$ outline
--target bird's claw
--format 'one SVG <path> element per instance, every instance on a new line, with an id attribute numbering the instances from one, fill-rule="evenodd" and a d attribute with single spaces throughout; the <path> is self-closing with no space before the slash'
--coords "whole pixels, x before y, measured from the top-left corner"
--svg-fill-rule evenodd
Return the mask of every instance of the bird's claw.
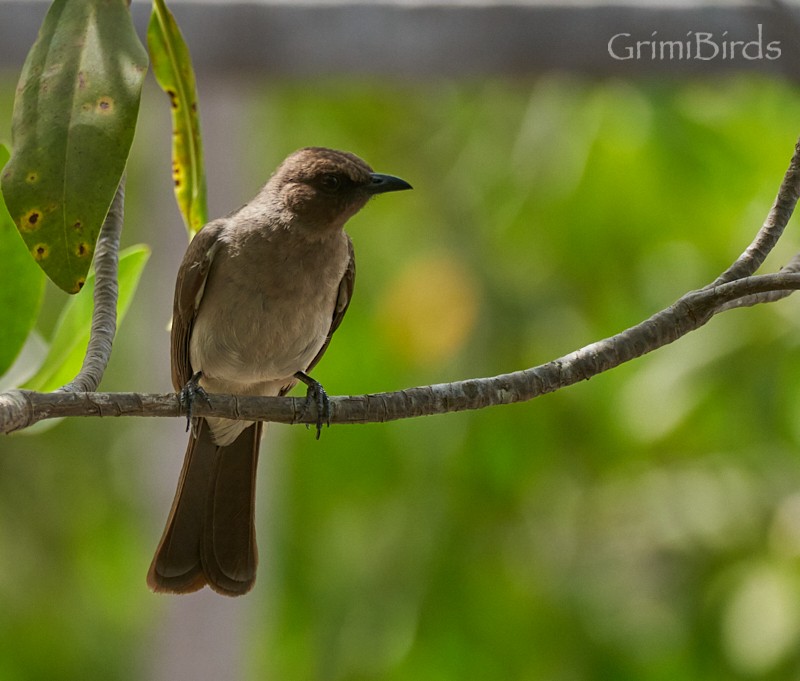
<path id="1" fill-rule="evenodd" d="M 321 384 L 303 372 L 297 372 L 294 376 L 307 385 L 306 402 L 304 413 L 309 413 L 312 403 L 316 411 L 316 440 L 320 439 L 323 423 L 325 423 L 329 428 L 331 416 L 330 402 L 327 393 Z"/>
<path id="2" fill-rule="evenodd" d="M 193 408 L 195 401 L 198 397 L 202 398 L 207 404 L 211 404 L 208 394 L 200 384 L 199 381 L 202 376 L 202 371 L 198 371 L 188 381 L 178 394 L 179 402 L 181 406 L 185 408 L 187 416 L 187 421 L 186 432 L 190 429 L 193 416 Z"/>

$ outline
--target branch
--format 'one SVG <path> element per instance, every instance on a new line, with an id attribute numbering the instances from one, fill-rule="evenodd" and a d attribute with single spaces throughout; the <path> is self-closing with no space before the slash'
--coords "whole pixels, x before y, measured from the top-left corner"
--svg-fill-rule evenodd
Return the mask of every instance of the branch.
<path id="1" fill-rule="evenodd" d="M 592 377 L 672 342 L 705 324 L 731 301 L 766 292 L 800 289 L 800 273 L 780 273 L 747 278 L 686 294 L 668 308 L 627 330 L 537 367 L 497 376 L 414 388 L 393 392 L 331 398 L 331 423 L 373 423 L 474 409 L 529 400 Z M 30 391 L 12 391 L 0 396 L 0 431 L 8 432 L 29 426 L 41 420 L 71 416 L 118 416 L 169 417 L 184 416 L 185 412 L 175 394 L 101 393 L 38 393 Z M 198 399 L 193 406 L 194 416 L 214 416 L 234 419 L 270 421 L 291 424 L 316 424 L 316 410 L 307 406 L 306 398 L 252 397 L 212 394 L 208 404 Z"/>
<path id="2" fill-rule="evenodd" d="M 94 303 L 90 337 L 81 369 L 72 381 L 58 390 L 62 392 L 88 392 L 96 390 L 99 385 L 109 360 L 116 331 L 116 323 L 118 288 L 118 258 L 120 238 L 124 216 L 124 197 L 125 175 L 123 175 L 99 234 L 94 259 L 95 274 Z"/>
<path id="3" fill-rule="evenodd" d="M 714 286 L 753 275 L 774 247 L 782 234 L 792 214 L 800 196 L 800 140 L 797 141 L 789 167 L 786 172 L 775 200 L 764 223 L 753 241 L 736 261 L 715 280 L 710 286 Z"/>
<path id="4" fill-rule="evenodd" d="M 460 411 L 529 400 L 592 377 L 668 344 L 704 325 L 715 315 L 731 307 L 755 304 L 781 298 L 800 287 L 800 254 L 780 273 L 750 276 L 763 262 L 783 232 L 800 196 L 800 143 L 798 139 L 791 162 L 769 215 L 753 241 L 733 265 L 708 286 L 685 294 L 672 305 L 629 329 L 540 366 L 499 376 L 412 388 L 395 392 L 331 398 L 331 423 L 357 423 L 380 422 L 440 413 Z M 45 419 L 69 416 L 124 416 L 173 417 L 186 415 L 175 394 L 153 394 L 74 392 L 39 393 L 17 390 L 0 395 L 0 432 L 12 432 Z M 193 415 L 239 419 L 311 424 L 317 421 L 316 409 L 303 398 L 269 397 L 245 397 L 213 394 L 208 403 L 198 399 L 193 406 Z"/>
<path id="5" fill-rule="evenodd" d="M 756 293 L 736 299 L 722 305 L 716 312 L 721 312 L 728 309 L 746 307 L 750 307 L 758 304 L 775 302 L 787 297 L 793 293 L 793 290 L 788 289 L 784 290 L 773 290 L 761 293 Z M 793 256 L 790 260 L 780 271 L 783 274 L 800 273 L 800 253 Z"/>

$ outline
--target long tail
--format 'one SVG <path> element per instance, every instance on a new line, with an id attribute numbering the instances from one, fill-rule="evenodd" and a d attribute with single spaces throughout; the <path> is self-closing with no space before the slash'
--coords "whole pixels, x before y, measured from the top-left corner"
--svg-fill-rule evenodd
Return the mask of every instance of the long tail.
<path id="1" fill-rule="evenodd" d="M 190 437 L 174 502 L 162 537 L 147 575 L 147 583 L 154 592 L 189 593 L 208 585 L 221 594 L 232 596 L 244 594 L 251 589 L 255 581 L 257 562 L 257 551 L 254 524 L 255 476 L 262 425 L 257 423 L 247 428 L 229 445 L 222 447 L 214 444 L 206 419 L 201 419 L 196 434 Z"/>

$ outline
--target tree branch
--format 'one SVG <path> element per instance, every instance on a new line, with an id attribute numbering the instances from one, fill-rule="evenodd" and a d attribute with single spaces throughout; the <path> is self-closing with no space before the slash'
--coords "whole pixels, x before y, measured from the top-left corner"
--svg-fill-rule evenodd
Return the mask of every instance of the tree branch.
<path id="1" fill-rule="evenodd" d="M 331 398 L 331 423 L 357 423 L 380 422 L 433 414 L 467 410 L 528 400 L 590 378 L 670 343 L 705 324 L 715 315 L 732 307 L 777 300 L 800 288 L 800 253 L 780 273 L 750 276 L 763 262 L 783 232 L 800 196 L 800 143 L 798 139 L 791 162 L 769 215 L 753 241 L 737 260 L 711 284 L 683 296 L 672 305 L 631 328 L 540 366 L 497 376 L 407 389 L 395 392 Z M 16 390 L 0 395 L 0 432 L 9 432 L 27 427 L 41 420 L 67 416 L 125 416 L 172 417 L 186 415 L 175 394 L 69 392 L 43 393 Z M 247 397 L 213 394 L 208 402 L 197 400 L 193 406 L 194 415 L 288 423 L 317 423 L 316 409 L 303 398 Z"/>
<path id="2" fill-rule="evenodd" d="M 773 290 L 761 293 L 756 293 L 736 299 L 722 305 L 716 312 L 721 312 L 728 309 L 746 307 L 750 307 L 758 304 L 775 302 L 787 297 L 793 293 L 793 290 Z M 790 260 L 780 271 L 783 274 L 800 273 L 800 253 L 793 256 Z"/>
<path id="3" fill-rule="evenodd" d="M 94 259 L 95 276 L 94 303 L 90 337 L 81 370 L 71 382 L 58 389 L 62 392 L 90 392 L 96 390 L 99 385 L 109 360 L 116 330 L 118 287 L 118 258 L 120 238 L 124 217 L 124 199 L 125 175 L 123 174 L 107 215 L 101 228 L 96 247 Z"/>
<path id="4" fill-rule="evenodd" d="M 781 273 L 747 278 L 687 293 L 671 306 L 629 329 L 540 366 L 503 375 L 406 389 L 401 391 L 353 396 L 331 397 L 331 423 L 373 423 L 474 409 L 529 400 L 592 377 L 672 342 L 705 324 L 731 301 L 766 292 L 800 289 L 800 273 Z M 41 420 L 71 416 L 116 416 L 173 417 L 186 415 L 175 394 L 101 393 L 38 393 L 30 391 L 12 391 L 0 396 L 0 431 L 8 432 L 29 426 Z M 197 400 L 193 406 L 193 415 L 288 423 L 316 424 L 316 410 L 308 407 L 305 398 L 249 397 L 212 394 L 208 402 Z"/>
<path id="5" fill-rule="evenodd" d="M 708 286 L 714 286 L 753 275 L 772 250 L 782 234 L 794 210 L 800 195 L 800 139 L 795 144 L 794 152 L 774 202 L 764 223 L 755 238 L 738 259 L 713 282 Z"/>

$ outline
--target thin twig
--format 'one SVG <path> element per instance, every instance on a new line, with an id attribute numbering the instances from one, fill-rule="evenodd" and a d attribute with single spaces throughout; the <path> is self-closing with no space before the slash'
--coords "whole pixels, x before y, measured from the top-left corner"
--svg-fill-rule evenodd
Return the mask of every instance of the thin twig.
<path id="1" fill-rule="evenodd" d="M 714 281 L 709 287 L 750 276 L 755 273 L 775 246 L 786 226 L 800 197 L 800 139 L 795 144 L 794 153 L 784 177 L 775 200 L 764 223 L 755 238 L 739 258 Z"/>
<path id="2" fill-rule="evenodd" d="M 776 302 L 785 298 L 792 294 L 794 290 L 773 290 L 754 294 L 733 300 L 722 305 L 716 312 L 721 312 L 730 309 L 747 307 L 751 307 L 759 304 Z M 793 256 L 790 260 L 780 271 L 783 274 L 800 273 L 800 253 Z"/>
<path id="3" fill-rule="evenodd" d="M 123 175 L 99 234 L 94 259 L 95 276 L 94 295 L 94 304 L 90 336 L 81 370 L 72 381 L 60 388 L 60 392 L 91 392 L 97 390 L 109 360 L 116 331 L 116 323 L 118 288 L 118 259 L 120 238 L 124 217 L 124 201 L 125 175 Z"/>

